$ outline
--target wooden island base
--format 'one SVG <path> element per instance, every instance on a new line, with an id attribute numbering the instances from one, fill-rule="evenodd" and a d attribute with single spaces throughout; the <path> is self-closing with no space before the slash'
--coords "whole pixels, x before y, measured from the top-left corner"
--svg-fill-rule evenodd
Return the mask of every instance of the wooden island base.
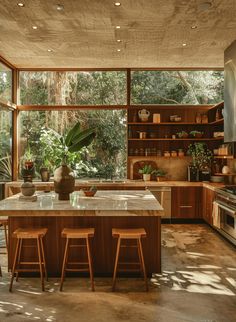
<path id="1" fill-rule="evenodd" d="M 43 216 L 33 217 L 29 216 L 15 217 L 11 216 L 9 220 L 9 269 L 12 268 L 14 253 L 16 245 L 16 238 L 12 237 L 13 232 L 18 228 L 39 228 L 43 227 L 48 228 L 48 232 L 44 241 L 45 252 L 49 276 L 57 277 L 61 275 L 61 270 L 65 243 L 65 239 L 61 237 L 61 231 L 65 228 L 78 228 L 87 227 L 95 228 L 95 232 L 94 239 L 90 242 L 93 262 L 94 276 L 112 276 L 113 272 L 116 248 L 117 240 L 112 237 L 112 228 L 144 228 L 147 234 L 147 238 L 143 238 L 142 242 L 147 273 L 150 277 L 152 273 L 161 273 L 161 216 L 109 216 L 105 217 L 93 216 Z M 121 261 L 133 261 L 138 262 L 138 254 L 136 248 L 123 248 L 120 255 Z M 25 260 L 29 259 L 32 260 L 37 253 L 35 248 L 31 247 L 34 241 L 27 240 L 23 246 L 22 255 Z M 75 247 L 70 249 L 70 256 L 69 260 L 77 260 L 79 255 L 79 260 L 87 261 L 86 253 L 84 248 L 79 248 Z M 128 275 L 134 276 L 133 271 Z M 79 242 L 76 239 L 73 243 Z M 73 273 L 74 276 L 80 273 Z M 127 256 L 123 257 L 124 253 Z"/>

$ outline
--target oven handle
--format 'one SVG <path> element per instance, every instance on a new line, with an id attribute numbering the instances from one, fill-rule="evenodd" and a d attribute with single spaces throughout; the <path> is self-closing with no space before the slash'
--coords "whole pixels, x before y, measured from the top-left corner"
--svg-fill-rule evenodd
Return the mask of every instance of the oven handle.
<path id="1" fill-rule="evenodd" d="M 225 206 L 220 203 L 217 203 L 219 207 L 220 208 L 221 208 L 235 216 L 236 214 L 236 212 L 233 210 Z"/>

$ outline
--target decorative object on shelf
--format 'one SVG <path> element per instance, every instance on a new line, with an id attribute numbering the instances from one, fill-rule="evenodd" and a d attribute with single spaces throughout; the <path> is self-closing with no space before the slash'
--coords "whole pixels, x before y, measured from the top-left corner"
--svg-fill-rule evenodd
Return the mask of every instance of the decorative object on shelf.
<path id="1" fill-rule="evenodd" d="M 218 155 L 226 156 L 231 154 L 231 152 L 230 145 L 226 144 L 223 144 L 219 146 L 218 151 Z"/>
<path id="2" fill-rule="evenodd" d="M 144 109 L 140 110 L 138 112 L 139 119 L 142 121 L 140 122 L 147 122 L 150 115 L 150 112 L 148 110 Z"/>
<path id="3" fill-rule="evenodd" d="M 171 115 L 170 118 L 170 122 L 180 122 L 182 120 L 181 116 L 177 115 Z"/>
<path id="4" fill-rule="evenodd" d="M 224 132 L 213 132 L 213 137 L 215 138 L 220 137 L 224 137 Z"/>
<path id="5" fill-rule="evenodd" d="M 208 123 L 208 115 L 206 114 L 202 114 L 201 117 L 201 123 L 205 124 Z"/>
<path id="6" fill-rule="evenodd" d="M 187 138 L 188 137 L 188 133 L 184 131 L 182 131 L 175 134 L 180 138 Z"/>
<path id="7" fill-rule="evenodd" d="M 172 137 L 172 139 L 176 139 L 176 135 L 173 134 Z"/>
<path id="8" fill-rule="evenodd" d="M 178 149 L 178 156 L 180 157 L 184 157 L 184 151 L 182 149 Z"/>
<path id="9" fill-rule="evenodd" d="M 149 132 L 149 137 L 152 138 L 157 138 L 157 133 L 155 132 Z"/>
<path id="10" fill-rule="evenodd" d="M 224 182 L 224 177 L 222 176 L 217 176 L 213 175 L 215 176 L 211 176 L 210 181 L 214 183 L 219 183 Z"/>
<path id="11" fill-rule="evenodd" d="M 209 181 L 210 179 L 211 171 L 210 167 L 211 165 L 211 161 L 213 156 L 211 151 L 208 149 L 206 144 L 201 142 L 197 142 L 199 143 L 194 143 L 189 145 L 188 152 L 188 154 L 192 156 L 192 166 L 196 167 L 199 171 L 199 180 L 202 181 Z"/>
<path id="12" fill-rule="evenodd" d="M 215 120 L 216 121 L 217 121 L 223 118 L 223 116 L 221 111 L 222 110 L 218 108 L 216 111 Z"/>
<path id="13" fill-rule="evenodd" d="M 219 149 L 213 149 L 213 154 L 215 155 L 219 155 Z"/>
<path id="14" fill-rule="evenodd" d="M 230 169 L 229 166 L 225 165 L 226 166 L 223 166 L 222 170 L 222 174 L 229 174 L 230 173 Z"/>
<path id="15" fill-rule="evenodd" d="M 153 123 L 160 123 L 161 122 L 160 115 L 159 113 L 154 113 L 153 116 Z"/>
<path id="16" fill-rule="evenodd" d="M 189 134 L 193 137 L 197 138 L 201 138 L 203 136 L 204 132 L 199 132 L 201 131 L 193 130 L 195 131 L 191 131 Z"/>
<path id="17" fill-rule="evenodd" d="M 163 181 L 166 180 L 166 176 L 167 172 L 162 169 L 157 169 L 153 171 L 153 173 L 156 177 L 156 179 L 159 183 L 159 181 Z"/>
<path id="18" fill-rule="evenodd" d="M 88 197 L 92 197 L 96 194 L 97 190 L 97 187 L 96 186 L 92 186 L 89 188 L 84 188 L 83 191 L 84 195 Z"/>
<path id="19" fill-rule="evenodd" d="M 27 182 L 22 183 L 21 188 L 21 192 L 23 196 L 28 196 L 26 197 L 33 196 L 35 192 L 35 185 L 31 182 L 25 181 Z"/>
<path id="20" fill-rule="evenodd" d="M 153 169 L 151 164 L 145 164 L 140 170 L 139 168 L 139 173 L 143 175 L 143 180 L 146 181 L 150 181 L 151 179 L 151 175 L 154 171 L 154 169 Z"/>
<path id="21" fill-rule="evenodd" d="M 83 148 L 91 144 L 94 138 L 96 133 L 94 128 L 90 128 L 85 130 L 81 130 L 79 121 L 68 133 L 65 137 L 61 136 L 62 152 L 64 154 L 61 166 L 55 170 L 54 175 L 54 182 L 55 192 L 59 194 L 58 200 L 69 200 L 69 195 L 74 191 L 75 181 L 74 174 L 72 169 L 66 165 L 67 161 L 67 156 L 68 152 L 77 152 Z"/>
<path id="22" fill-rule="evenodd" d="M 177 151 L 173 151 L 175 150 L 171 151 L 171 157 L 177 157 Z"/>
<path id="23" fill-rule="evenodd" d="M 197 123 L 201 123 L 202 122 L 202 118 L 200 112 L 197 112 L 195 118 L 195 122 Z"/>
<path id="24" fill-rule="evenodd" d="M 168 151 L 164 151 L 164 157 L 170 157 L 170 152 Z"/>
<path id="25" fill-rule="evenodd" d="M 139 132 L 139 138 L 142 139 L 146 139 L 147 135 L 147 132 L 141 131 L 137 131 L 138 134 Z"/>
<path id="26" fill-rule="evenodd" d="M 138 112 L 136 111 L 134 111 L 132 121 L 134 123 L 138 122 Z"/>

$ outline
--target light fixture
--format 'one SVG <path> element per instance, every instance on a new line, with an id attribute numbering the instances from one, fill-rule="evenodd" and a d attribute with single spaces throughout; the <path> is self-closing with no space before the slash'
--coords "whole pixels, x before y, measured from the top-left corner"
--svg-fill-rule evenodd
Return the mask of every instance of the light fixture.
<path id="1" fill-rule="evenodd" d="M 117 39 L 117 42 L 120 43 L 121 41 L 121 39 Z"/>
<path id="2" fill-rule="evenodd" d="M 20 7 L 24 7 L 26 5 L 24 3 L 20 2 L 16 4 Z"/>
<path id="3" fill-rule="evenodd" d="M 118 7 L 122 5 L 121 4 L 120 2 L 115 2 L 114 5 Z"/>
<path id="4" fill-rule="evenodd" d="M 64 10 L 64 5 L 60 4 L 57 4 L 56 7 L 57 10 L 60 11 Z"/>
<path id="5" fill-rule="evenodd" d="M 33 27 L 32 25 L 32 29 L 37 30 L 38 28 L 38 27 L 34 25 Z"/>
<path id="6" fill-rule="evenodd" d="M 117 52 L 120 52 L 121 50 L 122 49 L 117 49 Z"/>
<path id="7" fill-rule="evenodd" d="M 54 50 L 50 49 L 47 49 L 48 52 L 52 52 Z"/>
<path id="8" fill-rule="evenodd" d="M 197 25 L 193 25 L 192 24 L 191 29 L 197 29 Z"/>
<path id="9" fill-rule="evenodd" d="M 182 44 L 183 48 L 184 47 L 188 45 L 185 43 Z"/>
<path id="10" fill-rule="evenodd" d="M 116 27 L 116 29 L 120 29 L 121 28 L 118 24 Z"/>

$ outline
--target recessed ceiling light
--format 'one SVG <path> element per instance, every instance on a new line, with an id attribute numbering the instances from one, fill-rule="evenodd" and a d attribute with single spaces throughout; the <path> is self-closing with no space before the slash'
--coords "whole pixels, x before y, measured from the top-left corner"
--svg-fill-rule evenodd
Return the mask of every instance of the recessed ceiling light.
<path id="1" fill-rule="evenodd" d="M 121 28 L 118 24 L 116 27 L 116 29 L 120 29 Z"/>
<path id="2" fill-rule="evenodd" d="M 53 50 L 51 49 L 47 49 L 48 52 L 53 52 Z"/>
<path id="3" fill-rule="evenodd" d="M 32 26 L 32 30 L 33 29 L 35 30 L 39 28 L 36 26 Z"/>
<path id="4" fill-rule="evenodd" d="M 121 42 L 121 39 L 117 39 L 117 42 Z"/>
<path id="5" fill-rule="evenodd" d="M 114 5 L 118 7 L 119 6 L 121 6 L 121 3 L 119 2 L 115 2 Z"/>
<path id="6" fill-rule="evenodd" d="M 184 47 L 188 45 L 185 43 L 182 44 L 183 48 Z"/>
<path id="7" fill-rule="evenodd" d="M 20 2 L 16 4 L 20 7 L 24 7 L 25 5 L 26 4 Z"/>
<path id="8" fill-rule="evenodd" d="M 193 25 L 192 24 L 191 29 L 197 29 L 197 25 Z"/>
<path id="9" fill-rule="evenodd" d="M 117 49 L 117 52 L 120 52 L 121 50 L 122 49 Z"/>
<path id="10" fill-rule="evenodd" d="M 57 4 L 56 7 L 57 10 L 60 11 L 64 10 L 64 5 L 60 4 Z"/>

